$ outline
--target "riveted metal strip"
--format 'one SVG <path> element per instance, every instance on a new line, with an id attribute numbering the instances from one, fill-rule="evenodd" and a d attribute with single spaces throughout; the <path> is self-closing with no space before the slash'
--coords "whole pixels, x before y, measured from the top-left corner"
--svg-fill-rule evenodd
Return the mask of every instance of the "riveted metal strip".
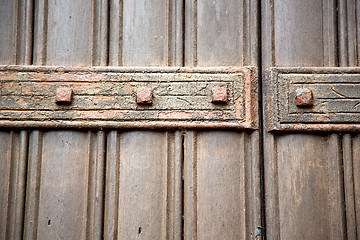
<path id="1" fill-rule="evenodd" d="M 272 68 L 267 70 L 264 87 L 265 93 L 265 113 L 268 130 L 275 131 L 360 131 L 360 68 Z"/>
<path id="2" fill-rule="evenodd" d="M 4 127 L 97 128 L 214 128 L 251 129 L 257 129 L 257 81 L 255 69 L 250 67 L 234 68 L 142 68 L 102 67 L 80 68 L 52 67 L 20 66 L 0 66 L 0 127 Z"/>

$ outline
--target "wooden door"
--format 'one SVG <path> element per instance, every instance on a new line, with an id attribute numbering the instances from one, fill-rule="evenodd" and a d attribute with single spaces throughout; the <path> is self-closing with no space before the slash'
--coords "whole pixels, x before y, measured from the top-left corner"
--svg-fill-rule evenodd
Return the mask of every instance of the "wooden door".
<path id="1" fill-rule="evenodd" d="M 359 1 L 298 1 L 292 0 L 276 1 L 262 1 L 262 58 L 265 124 L 270 132 L 264 129 L 265 215 L 267 239 L 359 239 L 359 201 L 358 134 L 359 116 L 353 105 L 341 109 L 340 105 L 353 100 L 358 103 L 359 92 L 352 98 L 348 93 L 357 88 L 358 72 L 356 68 L 341 68 L 359 66 Z M 295 96 L 290 94 L 287 100 L 280 100 L 277 108 L 269 103 L 272 96 L 283 96 L 282 92 L 292 91 L 296 88 L 301 89 L 306 88 L 312 91 L 313 104 L 305 107 L 296 104 Z M 270 90 L 277 83 L 278 94 Z M 350 75 L 355 77 L 357 81 L 347 81 Z M 272 76 L 274 72 L 279 76 L 276 81 Z M 299 76 L 305 77 L 300 81 L 296 83 Z M 273 70 L 269 67 L 284 67 Z M 287 90 L 283 86 L 290 86 Z M 271 117 L 278 116 L 276 120 Z M 285 110 L 286 105 L 289 110 Z"/>
<path id="2" fill-rule="evenodd" d="M 359 239 L 359 146 L 357 108 L 358 68 L 337 68 L 359 66 L 360 1 L 232 0 L 217 1 L 199 0 L 102 0 L 96 1 L 74 0 L 0 0 L 0 71 L 1 94 L 0 111 L 0 190 L 0 239 L 287 239 Z M 350 118 L 344 110 L 339 120 L 327 107 L 321 118 L 312 118 L 312 107 L 317 106 L 319 85 L 337 90 L 339 75 L 349 76 L 353 89 L 350 98 L 355 107 Z M 209 102 L 212 86 L 226 86 L 228 78 L 237 78 L 244 73 L 244 94 L 239 94 L 245 106 L 238 111 L 241 116 L 256 112 L 250 124 L 233 124 L 226 114 L 234 102 L 230 95 L 228 105 Z M 154 93 L 154 98 L 171 99 L 143 106 L 135 105 L 133 95 L 122 95 L 114 90 L 123 85 L 134 92 L 139 84 L 166 84 L 165 92 L 178 91 L 177 95 Z M 292 106 L 294 95 L 285 95 L 288 85 L 298 78 L 310 80 L 296 83 L 302 89 L 311 87 L 315 99 L 310 107 Z M 52 83 L 72 88 L 74 96 L 71 105 L 57 105 L 52 102 L 55 90 Z M 301 120 L 284 122 L 283 104 L 272 104 L 285 99 Z M 39 94 L 39 88 L 25 84 L 29 79 L 49 87 L 46 91 L 49 96 Z M 129 101 L 136 107 L 126 116 L 117 101 Z M 159 107 L 165 111 L 180 106 L 181 112 L 154 116 Z M 324 75 L 328 82 L 317 84 Z M 326 88 L 322 88 L 322 93 L 329 97 Z M 181 104 L 173 100 L 182 96 Z M 321 69 L 315 67 L 336 67 Z"/>

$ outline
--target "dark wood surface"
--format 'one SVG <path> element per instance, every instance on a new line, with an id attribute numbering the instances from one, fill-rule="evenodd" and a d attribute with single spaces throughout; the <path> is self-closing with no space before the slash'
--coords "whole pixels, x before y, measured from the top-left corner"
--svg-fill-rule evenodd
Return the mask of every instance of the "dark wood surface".
<path id="1" fill-rule="evenodd" d="M 140 131 L 122 128 L 115 124 L 108 129 L 87 131 L 75 128 L 84 126 L 72 120 L 61 125 L 59 129 L 28 128 L 2 129 L 0 136 L 0 239 L 260 239 L 262 233 L 268 239 L 360 239 L 360 202 L 360 139 L 357 133 L 326 131 L 304 133 L 302 128 L 289 133 L 268 132 L 266 128 L 257 131 L 203 131 L 195 129 L 185 131 L 181 128 L 159 131 Z M 125 66 L 130 70 L 137 67 L 181 67 L 256 66 L 260 71 L 263 85 L 259 89 L 263 107 L 263 118 L 259 126 L 266 126 L 270 121 L 266 98 L 263 94 L 270 87 L 264 75 L 269 67 L 357 67 L 360 62 L 360 2 L 345 0 L 303 1 L 293 0 L 217 1 L 199 0 L 169 1 L 61 0 L 0 0 L 0 65 L 72 66 L 77 67 L 106 66 Z M 334 99 L 327 89 L 342 90 L 342 85 L 334 85 L 331 78 L 328 86 L 319 88 L 327 99 Z M 352 97 L 357 97 L 357 87 L 345 90 Z M 188 93 L 201 87 L 187 82 Z M 2 89 L 2 98 L 12 94 L 3 92 L 15 86 L 8 86 Z M 40 102 L 32 108 L 40 108 L 45 104 Z M 340 110 L 345 112 L 349 108 L 344 105 Z M 303 115 L 308 111 L 295 109 Z M 83 85 L 79 91 L 90 87 Z M 71 124 L 72 129 L 62 129 Z"/>

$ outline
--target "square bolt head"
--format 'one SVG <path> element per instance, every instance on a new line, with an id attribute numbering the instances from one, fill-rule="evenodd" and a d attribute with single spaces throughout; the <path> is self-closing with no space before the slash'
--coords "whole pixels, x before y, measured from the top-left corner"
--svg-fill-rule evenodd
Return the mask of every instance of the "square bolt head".
<path id="1" fill-rule="evenodd" d="M 57 88 L 56 92 L 56 96 L 55 101 L 57 104 L 70 104 L 72 101 L 72 89 L 70 88 L 64 87 L 60 87 L 62 88 Z"/>
<path id="2" fill-rule="evenodd" d="M 314 102 L 313 95 L 313 91 L 307 88 L 298 88 L 300 89 L 296 89 L 296 103 L 297 107 L 309 107 L 313 106 L 313 100 Z"/>
<path id="3" fill-rule="evenodd" d="M 212 102 L 215 103 L 223 103 L 223 104 L 227 103 L 228 99 L 227 92 L 227 88 L 219 87 L 212 89 Z"/>
<path id="4" fill-rule="evenodd" d="M 136 100 L 137 104 L 151 104 L 152 102 L 152 90 L 150 88 L 146 87 L 141 87 L 143 88 L 138 88 L 136 91 Z"/>

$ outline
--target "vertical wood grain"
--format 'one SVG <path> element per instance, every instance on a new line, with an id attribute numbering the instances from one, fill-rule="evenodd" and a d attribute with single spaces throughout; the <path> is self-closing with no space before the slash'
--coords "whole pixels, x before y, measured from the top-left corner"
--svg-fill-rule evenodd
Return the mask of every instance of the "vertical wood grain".
<path id="1" fill-rule="evenodd" d="M 265 179 L 266 239 L 345 239 L 345 213 L 343 207 L 343 181 L 339 137 L 337 134 L 320 135 L 295 133 L 285 134 L 273 134 L 264 129 L 264 159 Z M 262 52 L 263 74 L 268 67 L 277 66 L 313 66 L 317 67 L 326 66 L 338 66 L 338 43 L 336 15 L 336 2 L 332 0 L 318 1 L 300 1 L 290 0 L 282 1 L 274 0 L 272 1 L 262 1 Z M 264 119 L 268 122 L 268 109 L 264 107 Z M 268 85 L 264 77 L 263 89 L 267 89 Z"/>
<path id="2" fill-rule="evenodd" d="M 353 0 L 342 0 L 338 1 L 339 17 L 338 27 L 339 31 L 339 62 L 340 66 L 359 66 L 359 22 L 359 9 L 360 5 L 359 1 Z"/>
<path id="3" fill-rule="evenodd" d="M 89 153 L 90 157 L 89 161 L 89 178 L 88 180 L 89 184 L 88 191 L 87 214 L 86 239 L 102 239 L 103 229 L 103 222 L 104 188 L 105 164 L 106 142 L 105 133 L 102 131 L 100 131 L 95 134 L 90 132 L 88 133 L 89 143 Z"/>
<path id="4" fill-rule="evenodd" d="M 8 207 L 10 183 L 10 178 L 11 156 L 11 147 L 12 149 L 11 133 L 2 131 L 0 134 L 0 153 L 2 157 L 0 164 L 0 176 L 1 174 L 0 183 L 0 239 L 6 239 L 7 216 L 8 211 Z"/>
<path id="5" fill-rule="evenodd" d="M 346 214 L 347 230 L 347 239 L 357 239 L 357 232 L 358 224 L 356 204 L 356 198 L 357 194 L 356 189 L 357 179 L 353 176 L 357 176 L 356 169 L 357 163 L 354 163 L 354 154 L 357 154 L 354 149 L 352 136 L 349 134 L 344 134 L 342 142 L 343 155 L 344 177 L 344 187 L 346 204 L 345 205 Z"/>
<path id="6" fill-rule="evenodd" d="M 359 190 L 357 177 L 358 177 L 359 166 L 358 151 L 358 135 L 352 136 L 346 133 L 343 137 L 343 149 L 344 177 L 345 204 L 347 227 L 347 235 L 348 239 L 356 239 L 360 236 L 359 219 Z M 342 0 L 338 1 L 338 14 L 339 44 L 339 65 L 343 67 L 359 66 L 360 62 L 359 53 L 359 34 L 360 26 L 359 13 L 360 2 L 355 0 Z"/>
<path id="7" fill-rule="evenodd" d="M 257 1 L 217 1 L 195 0 L 185 0 L 185 65 L 190 66 L 237 66 L 253 64 L 257 65 L 257 7 Z"/>
<path id="8" fill-rule="evenodd" d="M 2 0 L 0 2 L 0 14 L 1 18 L 0 25 L 0 30 L 1 34 L 0 41 L 0 64 L 31 64 L 32 46 L 32 35 L 33 13 L 33 1 L 29 0 L 18 0 L 14 1 Z"/>
<path id="9" fill-rule="evenodd" d="M 103 173 L 105 145 L 104 133 L 100 132 L 96 134 L 89 132 L 55 131 L 45 132 L 33 131 L 30 135 L 27 191 L 24 232 L 24 239 L 55 239 L 59 238 L 74 239 L 101 239 L 102 229 L 102 199 Z"/>
<path id="10" fill-rule="evenodd" d="M 30 133 L 29 140 L 29 152 L 28 163 L 27 178 L 26 201 L 25 209 L 24 226 L 24 239 L 29 240 L 33 240 L 37 239 L 37 226 L 38 220 L 39 200 L 40 184 L 41 170 L 42 148 L 42 142 L 43 134 L 40 130 L 35 130 Z"/>
<path id="11" fill-rule="evenodd" d="M 37 65 L 56 65 L 77 66 L 100 65 L 106 65 L 107 61 L 107 25 L 108 8 L 107 1 L 90 1 L 80 0 L 74 1 L 36 0 L 35 5 L 35 10 L 34 53 L 34 63 Z"/>
<path id="12" fill-rule="evenodd" d="M 336 135 L 325 136 L 305 135 L 300 137 L 297 135 L 286 135 L 278 140 L 278 183 L 279 193 L 278 198 L 280 209 L 279 208 L 280 233 L 281 239 L 344 239 L 344 224 L 342 200 L 341 177 L 340 147 L 338 144 L 338 139 Z M 292 146 L 296 142 L 296 147 Z"/>
<path id="13" fill-rule="evenodd" d="M 105 198 L 104 231 L 104 239 L 117 239 L 118 214 L 119 210 L 118 201 L 117 201 L 119 194 L 119 178 L 120 144 L 120 137 L 118 131 L 112 131 L 107 135 L 106 168 L 106 177 Z"/>
<path id="14" fill-rule="evenodd" d="M 184 202 L 184 240 L 193 240 L 198 239 L 197 236 L 197 171 L 197 136 L 194 131 L 190 131 L 185 135 L 184 140 Z"/>
<path id="15" fill-rule="evenodd" d="M 179 232 L 174 231 L 174 228 L 179 229 L 181 218 L 180 214 L 181 204 L 177 204 L 180 200 L 179 184 L 181 183 L 180 176 L 181 166 L 179 162 L 181 151 L 174 151 L 180 149 L 181 135 L 167 132 L 147 132 L 135 131 L 120 133 L 113 131 L 108 136 L 106 195 L 105 210 L 105 239 L 179 239 Z"/>
<path id="16" fill-rule="evenodd" d="M 252 134 L 229 132 L 194 132 L 190 131 L 185 135 L 184 148 L 185 152 L 184 157 L 184 201 L 185 205 L 184 214 L 184 239 L 253 239 L 258 238 L 256 228 L 261 226 L 261 216 L 259 202 L 260 195 L 259 182 L 258 140 L 256 132 Z"/>
<path id="17" fill-rule="evenodd" d="M 1 179 L 0 184 L 1 196 L 0 200 L 1 208 L 0 239 L 22 239 L 23 235 L 23 219 L 25 195 L 26 171 L 28 139 L 28 132 L 23 130 L 20 133 L 12 131 L 8 133 L 6 132 L 1 132 L 1 156 L 3 156 L 1 163 Z"/>
<path id="18" fill-rule="evenodd" d="M 357 135 L 353 137 L 352 142 L 352 152 L 353 162 L 352 160 L 353 166 L 353 175 L 354 183 L 353 181 L 354 195 L 354 201 L 355 215 L 355 219 L 353 219 L 355 222 L 356 230 L 355 229 L 353 225 L 351 229 L 351 231 L 357 231 L 353 233 L 354 236 L 356 232 L 356 234 L 359 239 L 360 235 L 360 229 L 359 225 L 360 217 L 360 136 L 358 135 Z"/>
<path id="19" fill-rule="evenodd" d="M 221 131 L 198 132 L 190 131 L 185 135 L 184 144 L 184 239 L 257 239 L 261 237 L 262 224 L 261 219 L 260 194 L 259 134 L 256 130 L 252 134 Z M 220 66 L 240 66 L 249 65 L 258 66 L 258 1 L 223 1 L 185 0 L 184 45 L 184 65 L 205 67 Z"/>
<path id="20" fill-rule="evenodd" d="M 182 21 L 183 5 L 182 1 L 167 0 L 155 1 L 144 0 L 136 1 L 124 0 L 126 1 L 111 1 L 110 8 L 110 39 L 109 46 L 110 50 L 109 57 L 109 61 L 110 65 L 119 66 L 182 66 Z"/>

